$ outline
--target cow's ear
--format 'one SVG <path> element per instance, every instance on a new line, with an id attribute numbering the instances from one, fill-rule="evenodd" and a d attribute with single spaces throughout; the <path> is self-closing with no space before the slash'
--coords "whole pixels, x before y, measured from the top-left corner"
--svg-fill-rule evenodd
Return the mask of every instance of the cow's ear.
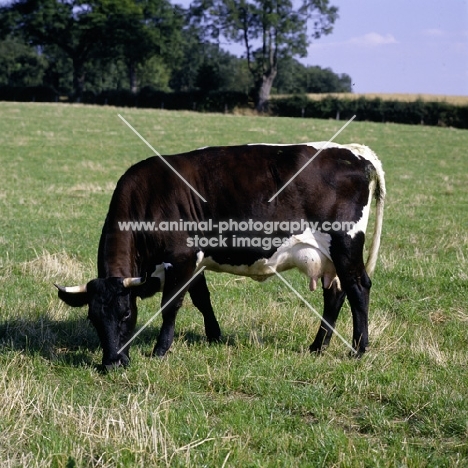
<path id="1" fill-rule="evenodd" d="M 166 273 L 173 268 L 172 264 L 163 262 L 163 263 L 156 265 L 154 271 L 150 275 L 148 274 L 143 282 L 135 288 L 135 294 L 142 299 L 144 299 L 152 296 L 158 292 L 162 292 L 164 287 Z"/>
<path id="2" fill-rule="evenodd" d="M 135 295 L 143 299 L 150 297 L 162 290 L 161 280 L 158 278 L 148 277 L 145 282 L 140 285 L 131 289 L 134 291 Z"/>
<path id="3" fill-rule="evenodd" d="M 58 297 L 68 305 L 72 307 L 80 307 L 85 305 L 89 303 L 88 294 L 85 287 L 80 288 L 76 287 L 65 287 L 55 284 L 58 290 Z"/>

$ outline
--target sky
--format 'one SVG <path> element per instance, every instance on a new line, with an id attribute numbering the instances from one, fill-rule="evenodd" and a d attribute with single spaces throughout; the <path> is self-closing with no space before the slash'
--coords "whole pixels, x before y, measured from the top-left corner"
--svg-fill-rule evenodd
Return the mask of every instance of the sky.
<path id="1" fill-rule="evenodd" d="M 360 93 L 410 93 L 456 95 L 468 95 L 468 0 L 334 0 L 330 2 L 338 7 L 340 18 L 336 21 L 333 33 L 314 42 L 308 49 L 308 56 L 303 62 L 307 64 L 333 68 L 336 73 L 348 73 L 353 81 L 353 91 Z"/>
<path id="2" fill-rule="evenodd" d="M 339 7 L 339 17 L 331 34 L 313 42 L 308 49 L 308 57 L 299 60 L 305 64 L 331 68 L 336 73 L 346 73 L 351 76 L 355 93 L 397 93 L 455 95 L 468 95 L 468 0 L 330 0 L 330 4 Z M 237 55 L 242 54 L 239 46 L 228 49 Z M 173 2 L 187 6 L 191 0 L 174 0 Z"/>

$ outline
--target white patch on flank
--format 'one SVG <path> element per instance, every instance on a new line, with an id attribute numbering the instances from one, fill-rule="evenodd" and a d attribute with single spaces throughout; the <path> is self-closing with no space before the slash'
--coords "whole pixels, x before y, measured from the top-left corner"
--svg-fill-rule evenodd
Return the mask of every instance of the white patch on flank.
<path id="1" fill-rule="evenodd" d="M 381 162 L 373 151 L 367 146 L 355 143 L 347 144 L 343 145 L 332 142 L 324 141 L 316 142 L 300 143 L 297 145 L 303 145 L 312 147 L 316 149 L 339 148 L 348 150 L 359 159 L 362 158 L 372 163 L 377 173 L 377 178 L 380 182 L 380 186 L 381 196 L 385 196 L 384 174 Z M 366 205 L 363 207 L 362 216 L 347 234 L 352 238 L 359 232 L 366 232 L 370 211 L 371 203 L 373 198 L 376 185 L 376 181 L 372 180 L 369 186 L 369 199 Z M 273 146 L 294 146 L 281 144 L 275 145 L 265 144 L 261 143 L 260 145 Z"/>
<path id="2" fill-rule="evenodd" d="M 385 196 L 384 174 L 381 162 L 373 151 L 368 147 L 364 145 L 353 143 L 351 144 L 341 145 L 334 143 L 321 142 L 317 142 L 307 144 L 313 147 L 319 149 L 326 145 L 326 148 L 330 147 L 347 149 L 353 153 L 358 158 L 363 158 L 371 163 L 374 167 L 377 173 L 377 178 L 380 182 L 380 187 L 381 197 Z M 373 199 L 376 186 L 376 180 L 371 180 L 369 187 L 369 200 L 363 208 L 361 217 L 347 234 L 353 239 L 358 232 L 366 233 L 369 217 L 371 205 Z"/>
<path id="3" fill-rule="evenodd" d="M 381 162 L 375 153 L 367 146 L 355 143 L 342 145 L 334 143 L 322 142 L 314 142 L 306 144 L 320 150 L 325 144 L 327 148 L 340 148 L 349 150 L 358 158 L 363 158 L 371 163 L 374 167 L 377 173 L 377 180 L 379 180 L 379 187 L 381 198 L 385 197 L 386 190 L 384 173 Z M 375 189 L 375 184 L 370 186 L 372 194 Z"/>
<path id="4" fill-rule="evenodd" d="M 197 253 L 196 268 L 198 271 L 198 268 L 201 262 L 203 261 L 204 257 L 204 252 L 202 251 L 198 251 Z"/>
<path id="5" fill-rule="evenodd" d="M 366 233 L 367 226 L 370 212 L 371 205 L 375 188 L 375 180 L 371 180 L 369 187 L 369 197 L 368 201 L 364 207 L 363 206 L 362 214 L 361 218 L 355 223 L 351 230 L 346 233 L 353 239 L 358 232 Z"/>
<path id="6" fill-rule="evenodd" d="M 331 237 L 327 234 L 318 231 L 314 232 L 307 228 L 302 235 L 293 235 L 283 243 L 271 257 L 259 259 L 251 265 L 237 265 L 219 264 L 210 257 L 204 257 L 203 253 L 198 252 L 197 270 L 204 266 L 208 270 L 229 273 L 249 277 L 257 281 L 264 281 L 275 274 L 293 268 L 297 268 L 311 279 L 309 287 L 312 291 L 316 289 L 318 279 L 321 278 L 325 288 L 330 288 L 334 280 L 339 282 L 334 265 L 331 259 L 329 250 Z"/>
<path id="7" fill-rule="evenodd" d="M 377 173 L 377 177 L 382 184 L 384 180 L 384 175 L 382 165 L 376 154 L 367 146 L 355 143 L 342 145 L 337 143 L 326 141 L 320 141 L 295 144 L 299 146 L 301 145 L 313 147 L 317 150 L 331 148 L 339 148 L 348 150 L 359 159 L 362 158 L 372 163 Z M 359 232 L 366 232 L 370 211 L 371 204 L 376 186 L 375 181 L 371 181 L 369 188 L 369 199 L 367 203 L 363 208 L 362 216 L 347 234 L 352 238 Z M 260 143 L 257 145 L 272 146 L 296 146 L 291 144 L 272 144 Z M 385 187 L 384 185 L 380 187 L 383 197 L 385 194 Z M 253 146 L 256 144 L 252 144 L 248 146 Z"/>
<path id="8" fill-rule="evenodd" d="M 168 268 L 172 267 L 172 264 L 162 262 L 164 263 L 159 264 L 155 266 L 155 269 L 151 275 L 152 278 L 157 278 L 159 279 L 161 284 L 160 289 L 160 291 L 162 291 L 164 286 L 165 280 L 165 272 Z"/>

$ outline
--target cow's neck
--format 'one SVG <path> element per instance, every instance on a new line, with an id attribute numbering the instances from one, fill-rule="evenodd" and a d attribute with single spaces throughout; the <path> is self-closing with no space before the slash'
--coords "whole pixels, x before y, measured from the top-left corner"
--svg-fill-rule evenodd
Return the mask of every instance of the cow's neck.
<path id="1" fill-rule="evenodd" d="M 98 261 L 98 277 L 132 277 L 139 276 L 137 261 L 138 256 L 135 250 L 135 245 L 132 232 L 116 232 L 103 229 L 99 246 Z"/>

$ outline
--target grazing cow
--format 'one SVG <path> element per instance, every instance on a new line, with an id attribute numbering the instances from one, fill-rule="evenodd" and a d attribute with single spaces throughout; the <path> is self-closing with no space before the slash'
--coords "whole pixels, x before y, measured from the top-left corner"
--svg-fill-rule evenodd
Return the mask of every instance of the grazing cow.
<path id="1" fill-rule="evenodd" d="M 120 179 L 113 194 L 102 232 L 98 254 L 98 277 L 85 285 L 69 287 L 57 286 L 60 298 L 71 306 L 89 305 L 89 318 L 96 329 L 103 349 L 103 366 L 110 368 L 129 363 L 129 342 L 133 335 L 137 318 L 136 298 L 147 298 L 162 290 L 163 322 L 153 354 L 163 357 L 173 342 L 176 315 L 188 290 L 194 305 L 203 313 L 207 339 L 211 342 L 221 339 L 220 329 L 214 314 L 204 274 L 200 273 L 190 282 L 193 275 L 203 267 L 209 270 L 246 276 L 261 281 L 279 272 L 296 267 L 309 277 L 311 290 L 315 290 L 318 278 L 322 280 L 324 303 L 323 320 L 310 351 L 319 352 L 328 345 L 341 307 L 347 296 L 353 317 L 352 344 L 358 355 L 364 353 L 368 344 L 368 315 L 370 276 L 375 267 L 381 236 L 385 190 L 384 172 L 377 156 L 367 147 L 355 144 L 340 145 L 321 142 L 293 145 L 274 145 L 258 144 L 228 147 L 210 147 L 168 157 L 172 170 L 159 156 L 151 157 L 132 166 Z M 376 222 L 367 264 L 363 260 L 365 233 L 372 199 L 376 199 Z"/>

